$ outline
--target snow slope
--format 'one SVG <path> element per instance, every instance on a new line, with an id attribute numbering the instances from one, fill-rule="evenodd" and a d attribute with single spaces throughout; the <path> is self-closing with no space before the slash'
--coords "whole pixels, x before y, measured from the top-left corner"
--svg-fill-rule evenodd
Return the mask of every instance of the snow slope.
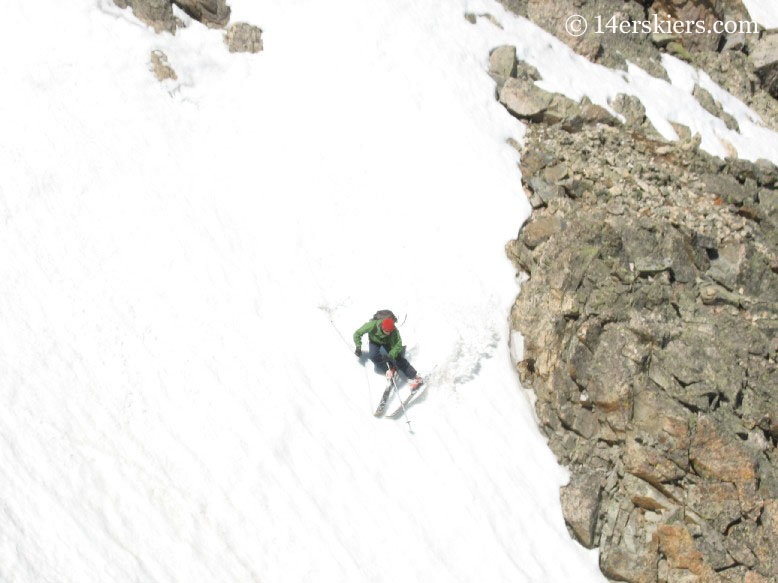
<path id="1" fill-rule="evenodd" d="M 778 4 L 771 0 L 742 0 L 751 17 L 767 29 L 778 28 Z"/>
<path id="2" fill-rule="evenodd" d="M 690 115 L 715 151 L 720 127 L 694 107 L 687 87 L 653 83 L 639 73 L 611 73 L 575 57 L 560 42 L 490 2 L 343 0 L 333 3 L 232 0 L 233 19 L 262 25 L 266 50 L 258 55 L 229 55 L 218 32 L 195 24 L 175 35 L 157 35 L 108 0 L 29 3 L 13 0 L 0 24 L 0 126 L 6 139 L 0 141 L 0 268 L 0 582 L 166 581 L 601 581 L 596 554 L 572 542 L 563 523 L 557 490 L 566 480 L 535 425 L 528 395 L 519 389 L 508 351 L 507 314 L 518 288 L 502 249 L 529 213 L 507 137 L 521 138 L 524 128 L 496 103 L 486 65 L 489 48 L 509 41 L 544 74 L 544 85 L 603 102 L 626 87 L 649 98 L 671 97 L 686 108 L 680 113 L 658 102 L 650 109 L 654 120 Z M 372 418 L 384 381 L 354 358 L 351 333 L 377 309 L 387 306 L 408 317 L 401 329 L 412 361 L 422 372 L 433 371 L 426 400 L 409 410 L 413 434 L 404 422 Z M 750 111 L 739 110 L 745 155 L 777 158 Z M 148 70 L 149 52 L 165 51 L 179 79 L 159 84 Z M 475 27 L 461 16 L 484 8 L 501 18 L 502 30 L 481 19 Z"/>

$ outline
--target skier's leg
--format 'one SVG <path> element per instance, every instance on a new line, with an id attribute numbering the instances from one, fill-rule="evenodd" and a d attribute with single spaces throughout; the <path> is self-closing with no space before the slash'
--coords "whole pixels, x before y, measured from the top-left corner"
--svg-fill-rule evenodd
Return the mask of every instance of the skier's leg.
<path id="1" fill-rule="evenodd" d="M 385 374 L 388 369 L 388 367 L 385 354 L 381 351 L 381 346 L 373 342 L 369 342 L 369 359 L 374 363 L 376 371 L 380 373 Z"/>
<path id="2" fill-rule="evenodd" d="M 398 367 L 403 373 L 407 379 L 414 379 L 417 375 L 417 371 L 404 356 L 404 350 L 395 360 Z"/>

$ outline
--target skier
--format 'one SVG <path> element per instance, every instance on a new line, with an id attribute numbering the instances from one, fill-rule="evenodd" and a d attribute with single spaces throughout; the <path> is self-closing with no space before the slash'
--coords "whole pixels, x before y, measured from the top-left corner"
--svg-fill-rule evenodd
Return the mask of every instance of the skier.
<path id="1" fill-rule="evenodd" d="M 355 356 L 362 357 L 361 345 L 364 334 L 368 334 L 369 344 L 368 358 L 374 363 L 377 372 L 385 372 L 388 382 L 396 377 L 398 367 L 408 379 L 411 391 L 415 391 L 422 385 L 423 380 L 404 356 L 405 347 L 403 346 L 399 331 L 394 323 L 396 319 L 391 314 L 386 317 L 372 319 L 356 330 L 353 336 L 356 345 Z M 382 315 L 380 311 L 376 316 Z"/>

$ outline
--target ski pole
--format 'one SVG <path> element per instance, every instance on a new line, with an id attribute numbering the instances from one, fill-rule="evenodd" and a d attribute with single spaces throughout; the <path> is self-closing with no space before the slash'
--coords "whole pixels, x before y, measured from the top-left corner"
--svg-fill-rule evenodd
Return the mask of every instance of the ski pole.
<path id="1" fill-rule="evenodd" d="M 400 400 L 400 404 L 410 432 L 413 433 L 411 425 L 411 421 L 408 416 L 407 412 L 395 380 L 394 374 L 391 378 L 392 384 L 395 390 L 396 396 Z"/>
<path id="2" fill-rule="evenodd" d="M 330 310 L 323 306 L 319 306 L 325 313 L 329 322 L 345 346 L 350 350 L 350 346 L 348 342 L 340 331 L 335 324 L 332 318 Z M 368 400 L 369 407 L 373 408 L 372 407 L 372 392 L 368 375 L 367 371 L 368 370 L 364 369 L 365 375 Z"/>

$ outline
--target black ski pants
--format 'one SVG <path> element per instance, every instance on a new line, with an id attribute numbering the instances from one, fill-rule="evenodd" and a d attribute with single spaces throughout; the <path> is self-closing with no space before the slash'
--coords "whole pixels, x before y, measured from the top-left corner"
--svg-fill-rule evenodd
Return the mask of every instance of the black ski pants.
<path id="1" fill-rule="evenodd" d="M 377 372 L 385 373 L 388 369 L 388 363 L 391 363 L 385 347 L 370 341 L 369 344 L 369 358 L 374 364 Z M 409 379 L 413 379 L 417 376 L 417 372 L 404 356 L 404 347 L 399 356 L 394 360 L 393 364 Z"/>

